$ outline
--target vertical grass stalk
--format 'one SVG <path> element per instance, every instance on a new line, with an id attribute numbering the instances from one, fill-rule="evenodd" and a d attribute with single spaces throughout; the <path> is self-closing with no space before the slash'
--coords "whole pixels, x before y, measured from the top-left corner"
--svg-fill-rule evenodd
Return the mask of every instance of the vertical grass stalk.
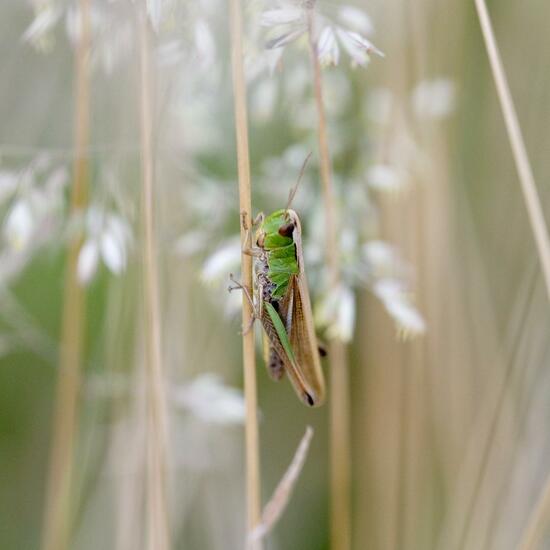
<path id="1" fill-rule="evenodd" d="M 475 0 L 476 7 L 500 103 L 506 127 L 529 217 L 543 273 L 547 294 L 550 301 L 550 241 L 542 207 L 516 112 L 498 48 L 485 0 Z"/>
<path id="2" fill-rule="evenodd" d="M 68 548 L 70 525 L 70 504 L 74 450 L 77 427 L 79 390 L 85 316 L 85 291 L 79 282 L 77 274 L 78 257 L 82 243 L 82 235 L 69 244 L 65 278 L 60 355 L 60 367 L 56 393 L 52 439 L 42 539 L 42 550 L 64 550 Z M 80 31 L 75 51 L 75 121 L 74 138 L 75 142 L 74 171 L 69 214 L 71 218 L 83 211 L 87 204 L 89 171 L 88 160 L 90 113 L 90 49 L 91 41 L 89 0 L 79 0 Z"/>
<path id="3" fill-rule="evenodd" d="M 251 221 L 251 192 L 246 87 L 243 64 L 241 0 L 229 0 L 230 18 L 232 74 L 234 93 L 234 107 L 236 131 L 239 195 L 240 212 L 249 225 Z M 259 453 L 259 437 L 257 415 L 257 394 L 254 337 L 253 331 L 251 330 L 243 336 L 243 367 L 246 408 L 246 473 L 247 521 L 249 534 L 261 520 L 261 487 Z M 242 282 L 245 287 L 252 288 L 252 258 L 242 253 L 241 258 Z M 243 292 L 243 327 L 248 327 L 252 317 L 252 309 Z M 241 223 L 241 242 L 246 238 L 246 230 Z M 260 550 L 261 542 L 254 542 L 254 550 Z"/>
<path id="4" fill-rule="evenodd" d="M 348 363 L 346 346 L 341 340 L 334 339 L 329 342 L 330 372 L 330 443 L 331 489 L 330 533 L 332 550 L 349 550 L 351 546 L 351 461 Z M 313 32 L 313 5 L 308 10 L 308 33 L 311 61 L 314 79 L 314 89 L 318 126 L 318 142 L 323 200 L 324 204 L 326 235 L 326 257 L 329 279 L 328 283 L 330 291 L 336 291 L 340 284 L 338 233 L 335 206 L 335 197 L 332 183 L 331 168 L 323 94 L 321 69 L 317 53 L 317 48 Z"/>
<path id="5" fill-rule="evenodd" d="M 150 52 L 150 29 L 148 20 L 144 13 L 139 13 L 140 100 L 141 156 L 142 178 L 143 267 L 143 291 L 145 322 L 146 372 L 147 388 L 147 488 L 146 492 L 147 538 L 149 550 L 168 550 L 170 546 L 169 524 L 166 488 L 168 447 L 167 407 L 165 393 L 161 346 L 161 328 L 158 279 L 158 253 L 156 244 L 153 157 L 152 134 L 152 76 Z"/>
<path id="6" fill-rule="evenodd" d="M 475 0 L 476 7 L 503 115 L 530 221 L 542 269 L 547 295 L 550 301 L 550 241 L 542 207 L 517 116 L 488 11 L 485 0 Z M 530 550 L 536 547 L 542 527 L 548 519 L 550 508 L 550 475 L 546 481 L 541 495 L 532 512 L 525 531 L 518 547 L 524 550 Z"/>

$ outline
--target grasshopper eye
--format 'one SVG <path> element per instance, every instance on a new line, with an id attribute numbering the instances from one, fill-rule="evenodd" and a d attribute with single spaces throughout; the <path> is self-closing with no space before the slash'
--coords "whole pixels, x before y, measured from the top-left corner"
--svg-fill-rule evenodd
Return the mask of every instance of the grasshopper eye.
<path id="1" fill-rule="evenodd" d="M 262 233 L 258 234 L 256 242 L 257 246 L 262 247 L 263 247 L 265 238 L 265 233 Z"/>
<path id="2" fill-rule="evenodd" d="M 280 227 L 278 231 L 279 235 L 283 236 L 284 237 L 291 237 L 293 232 L 295 228 L 295 223 L 291 221 L 284 224 Z"/>

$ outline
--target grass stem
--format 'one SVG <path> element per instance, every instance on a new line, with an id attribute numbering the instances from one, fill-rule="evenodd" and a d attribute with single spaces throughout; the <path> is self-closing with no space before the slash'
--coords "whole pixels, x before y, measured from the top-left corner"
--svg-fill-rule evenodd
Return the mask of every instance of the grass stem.
<path id="1" fill-rule="evenodd" d="M 485 0 L 475 0 L 478 15 L 501 107 L 521 186 L 537 248 L 545 283 L 547 294 L 550 301 L 550 240 L 540 200 L 531 167 L 504 69 Z"/>
<path id="2" fill-rule="evenodd" d="M 65 550 L 69 545 L 70 517 L 70 504 L 74 448 L 77 429 L 78 407 L 78 398 L 80 383 L 85 315 L 85 292 L 77 277 L 77 266 L 82 240 L 81 236 L 69 244 L 66 270 L 60 353 L 60 367 L 56 395 L 53 423 L 53 429 L 42 540 L 42 550 Z M 90 49 L 91 41 L 89 0 L 79 0 L 81 30 L 75 52 L 75 145 L 73 186 L 71 191 L 70 216 L 73 217 L 85 209 L 88 198 L 88 157 L 90 114 Z"/>
<path id="3" fill-rule="evenodd" d="M 156 243 L 153 154 L 152 133 L 152 77 L 150 51 L 150 26 L 145 14 L 141 13 L 139 19 L 140 105 L 143 238 L 143 282 L 145 326 L 146 369 L 148 410 L 147 417 L 147 499 L 146 508 L 148 533 L 147 537 L 149 550 L 168 550 L 170 546 L 170 539 L 166 489 L 168 446 L 167 410 L 162 360 L 162 348 L 158 274 L 158 253 Z"/>
<path id="4" fill-rule="evenodd" d="M 331 489 L 330 533 L 332 550 L 349 550 L 351 546 L 351 460 L 348 359 L 346 345 L 340 340 L 334 339 L 329 342 L 330 372 L 330 443 Z M 314 89 L 318 128 L 318 142 L 322 190 L 325 216 L 326 252 L 330 291 L 336 291 L 340 284 L 338 233 L 335 206 L 335 198 L 332 180 L 332 173 L 324 105 L 321 68 L 317 54 L 317 48 L 313 33 L 313 9 L 308 9 L 308 31 L 311 61 L 314 80 Z"/>
<path id="5" fill-rule="evenodd" d="M 238 174 L 240 213 L 250 223 L 252 219 L 251 212 L 251 191 L 246 88 L 243 63 L 241 0 L 229 0 L 230 18 L 232 74 L 234 93 L 234 107 L 236 131 Z M 246 408 L 246 470 L 247 520 L 248 534 L 261 522 L 261 489 L 259 447 L 259 435 L 257 415 L 257 392 L 254 338 L 253 331 L 248 331 L 243 337 L 243 367 Z M 241 258 L 242 282 L 245 287 L 252 288 L 252 258 L 242 253 Z M 252 309 L 243 292 L 243 327 L 249 326 L 252 316 Z M 246 239 L 246 231 L 241 222 L 241 240 Z M 260 550 L 262 542 L 258 541 L 253 545 L 254 550 Z"/>
<path id="6" fill-rule="evenodd" d="M 550 301 L 550 241 L 542 207 L 512 98 L 485 0 L 475 0 L 476 7 L 497 91 L 524 197 L 543 273 L 547 295 Z M 532 513 L 518 548 L 522 550 L 531 550 L 535 548 L 543 525 L 547 520 L 550 513 L 550 475 L 546 481 L 541 495 Z"/>

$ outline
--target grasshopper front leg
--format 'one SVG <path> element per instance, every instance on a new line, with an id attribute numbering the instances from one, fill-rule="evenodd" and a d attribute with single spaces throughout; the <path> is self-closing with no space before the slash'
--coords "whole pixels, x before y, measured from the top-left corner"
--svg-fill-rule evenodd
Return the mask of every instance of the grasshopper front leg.
<path id="1" fill-rule="evenodd" d="M 244 243 L 242 247 L 242 252 L 250 256 L 257 257 L 261 254 L 262 250 L 258 246 L 253 246 L 252 241 L 252 232 L 254 227 L 263 222 L 265 217 L 263 212 L 260 212 L 253 220 L 251 225 L 249 227 L 247 220 L 247 215 L 246 211 L 241 211 L 241 221 L 242 227 L 245 232 L 245 238 Z"/>
<path id="2" fill-rule="evenodd" d="M 230 293 L 234 290 L 242 290 L 244 293 L 251 307 L 252 311 L 252 316 L 248 325 L 243 330 L 242 334 L 245 335 L 252 329 L 255 320 L 261 318 L 254 304 L 252 297 L 248 288 L 243 285 L 238 281 L 234 277 L 232 273 L 230 275 L 230 279 L 234 286 L 229 285 L 228 290 Z"/>

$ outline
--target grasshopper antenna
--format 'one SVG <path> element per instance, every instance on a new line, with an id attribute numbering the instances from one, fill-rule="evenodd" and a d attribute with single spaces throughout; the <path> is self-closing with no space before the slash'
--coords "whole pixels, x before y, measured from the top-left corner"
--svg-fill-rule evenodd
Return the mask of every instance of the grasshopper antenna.
<path id="1" fill-rule="evenodd" d="M 311 156 L 312 156 L 312 152 L 310 152 L 305 159 L 301 168 L 296 184 L 290 189 L 288 201 L 285 210 L 285 218 L 287 215 L 287 213 L 295 196 L 300 183 L 305 172 L 306 167 Z"/>

